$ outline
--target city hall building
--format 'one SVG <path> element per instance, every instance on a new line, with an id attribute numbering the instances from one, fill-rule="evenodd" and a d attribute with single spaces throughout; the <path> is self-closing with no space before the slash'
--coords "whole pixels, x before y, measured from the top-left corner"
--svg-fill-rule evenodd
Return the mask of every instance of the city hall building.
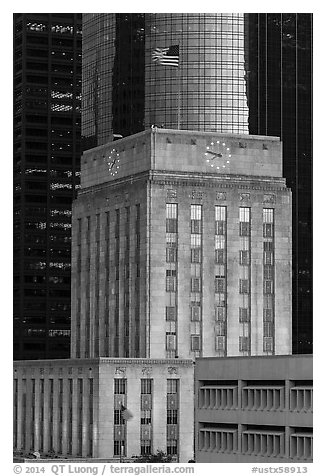
<path id="1" fill-rule="evenodd" d="M 282 177 L 282 158 L 281 143 L 278 138 L 242 135 L 232 135 L 151 128 L 135 135 L 89 150 L 83 154 L 81 166 L 81 189 L 73 208 L 72 263 L 72 336 L 70 360 L 14 362 L 14 449 L 26 451 L 55 452 L 63 455 L 100 458 L 127 457 L 164 450 L 184 463 L 193 458 L 194 422 L 194 361 L 197 357 L 268 356 L 291 353 L 291 193 Z"/>
<path id="2" fill-rule="evenodd" d="M 73 208 L 72 261 L 72 341 L 71 354 L 72 358 L 115 357 L 171 358 L 194 359 L 201 356 L 291 354 L 291 193 L 282 177 L 282 153 L 280 139 L 243 135 L 227 135 L 153 128 L 147 131 L 84 152 L 81 167 L 81 190 Z"/>

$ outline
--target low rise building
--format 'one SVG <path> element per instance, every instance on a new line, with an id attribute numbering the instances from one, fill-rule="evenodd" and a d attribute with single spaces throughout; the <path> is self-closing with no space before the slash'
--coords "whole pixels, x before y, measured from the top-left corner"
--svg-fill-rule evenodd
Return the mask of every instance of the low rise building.
<path id="1" fill-rule="evenodd" d="M 97 359 L 76 359 L 49 361 L 22 361 L 14 363 L 14 448 L 28 453 L 38 451 L 42 456 L 53 453 L 70 457 L 110 458 L 131 457 L 135 455 L 154 453 L 159 449 L 173 456 L 181 462 L 186 462 L 193 457 L 193 431 L 194 425 L 193 404 L 194 366 L 192 360 L 160 359 L 119 359 L 99 358 Z"/>
<path id="2" fill-rule="evenodd" d="M 196 463 L 256 462 L 312 462 L 312 420 L 313 416 L 312 355 L 296 355 L 292 356 L 255 357 L 201 358 L 196 361 L 195 378 L 195 413 Z"/>

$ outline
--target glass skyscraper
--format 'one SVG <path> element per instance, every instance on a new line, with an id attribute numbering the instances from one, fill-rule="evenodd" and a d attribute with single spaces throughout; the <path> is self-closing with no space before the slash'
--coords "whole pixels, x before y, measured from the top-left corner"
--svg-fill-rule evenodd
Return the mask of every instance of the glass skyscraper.
<path id="1" fill-rule="evenodd" d="M 244 14 L 152 14 L 83 14 L 83 111 L 82 128 L 83 148 L 87 149 L 110 141 L 115 136 L 125 136 L 141 131 L 153 125 L 166 128 L 177 128 L 180 112 L 180 129 L 222 132 L 248 133 L 248 113 L 245 76 L 244 33 Z M 179 44 L 179 67 L 161 66 L 152 61 L 152 54 L 155 48 L 168 47 Z"/>
<path id="2" fill-rule="evenodd" d="M 246 35 L 246 54 L 249 112 L 249 134 L 271 135 L 280 137 L 283 143 L 283 175 L 292 191 L 293 201 L 293 281 L 292 289 L 293 295 L 293 353 L 312 353 L 312 347 L 312 14 L 277 13 L 279 14 L 249 14 L 245 15 Z"/>
<path id="3" fill-rule="evenodd" d="M 71 205 L 79 185 L 80 163 L 81 53 L 81 14 L 56 14 L 27 13 L 14 15 L 14 172 L 14 218 L 13 222 L 14 276 L 14 359 L 63 358 L 69 356 L 70 341 Z"/>

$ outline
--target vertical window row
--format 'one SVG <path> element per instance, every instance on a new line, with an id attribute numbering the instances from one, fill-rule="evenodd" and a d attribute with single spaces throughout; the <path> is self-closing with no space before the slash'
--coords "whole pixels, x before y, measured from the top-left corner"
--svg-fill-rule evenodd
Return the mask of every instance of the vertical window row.
<path id="1" fill-rule="evenodd" d="M 174 358 L 177 354 L 177 335 L 176 331 L 177 323 L 177 266 L 178 258 L 177 254 L 178 250 L 178 205 L 175 203 L 166 203 L 166 274 L 165 278 L 166 282 L 166 304 L 165 308 L 166 330 L 166 358 Z"/>
<path id="2" fill-rule="evenodd" d="M 152 403 L 153 383 L 153 379 L 141 379 L 141 403 L 140 401 L 141 409 L 140 439 L 141 455 L 146 455 L 152 453 Z"/>
<path id="3" fill-rule="evenodd" d="M 215 349 L 219 357 L 226 355 L 227 302 L 227 281 L 226 283 L 227 275 L 227 252 L 226 248 L 227 236 L 226 206 L 215 206 L 215 319 L 216 323 L 215 328 Z"/>
<path id="4" fill-rule="evenodd" d="M 106 273 L 105 296 L 105 345 L 104 356 L 110 356 L 112 351 L 110 344 L 110 307 L 109 303 L 110 295 L 110 285 L 109 287 L 110 279 L 110 271 L 109 273 L 110 267 L 110 212 L 108 211 L 106 212 L 105 227 L 105 265 Z"/>
<path id="5" fill-rule="evenodd" d="M 190 259 L 191 263 L 190 290 L 190 300 L 191 304 L 190 309 L 191 333 L 190 350 L 195 353 L 195 356 L 199 356 L 202 348 L 201 338 L 202 318 L 202 205 L 194 204 L 190 206 Z"/>
<path id="6" fill-rule="evenodd" d="M 76 269 L 77 273 L 76 280 L 76 317 L 75 315 L 76 321 L 76 338 L 75 336 L 76 342 L 76 358 L 80 358 L 80 346 L 81 334 L 80 330 L 81 320 L 80 322 L 81 316 L 81 275 L 82 277 L 81 268 L 81 261 L 82 257 L 81 248 L 82 221 L 80 217 L 77 221 L 77 264 Z"/>
<path id="7" fill-rule="evenodd" d="M 264 208 L 263 211 L 263 352 L 270 354 L 274 354 L 274 325 L 275 303 L 275 296 L 274 292 L 275 282 L 275 262 L 274 249 L 275 245 L 274 234 L 274 209 L 270 208 Z"/>
<path id="8" fill-rule="evenodd" d="M 114 258 L 115 276 L 115 297 L 114 320 L 114 326 L 115 330 L 114 337 L 114 356 L 119 357 L 119 299 L 120 295 L 119 290 L 120 281 L 119 283 L 120 275 L 120 211 L 118 208 L 116 211 L 115 231 L 114 235 L 115 239 L 115 254 Z"/>
<path id="9" fill-rule="evenodd" d="M 18 433 L 18 379 L 14 377 L 13 397 L 13 447 L 17 449 Z"/>
<path id="10" fill-rule="evenodd" d="M 125 453 L 126 431 L 126 422 L 123 416 L 123 412 L 127 407 L 126 403 L 127 391 L 127 380 L 124 378 L 114 379 L 114 426 L 113 430 L 114 450 L 114 456 L 122 457 Z"/>
<path id="11" fill-rule="evenodd" d="M 93 403 L 94 387 L 94 383 L 93 378 L 88 378 L 89 384 L 89 405 L 88 409 L 89 413 L 88 417 L 89 437 L 89 447 L 88 456 L 92 457 L 93 453 L 93 422 L 94 424 L 93 417 Z"/>
<path id="12" fill-rule="evenodd" d="M 58 429 L 57 433 L 58 435 L 58 453 L 62 453 L 63 447 L 62 448 L 63 434 L 63 379 L 59 377 L 58 381 L 59 385 L 58 392 L 58 423 L 57 421 Z"/>
<path id="13" fill-rule="evenodd" d="M 85 305 L 85 352 L 84 354 L 85 358 L 90 357 L 90 307 L 91 303 L 90 288 L 90 271 L 91 255 L 90 232 L 90 216 L 86 216 L 86 255 L 85 284 L 86 288 L 85 297 L 86 302 Z"/>
<path id="14" fill-rule="evenodd" d="M 54 430 L 53 426 L 54 422 L 53 416 L 54 412 L 54 381 L 52 377 L 50 380 L 49 378 L 49 410 L 48 408 L 49 414 L 49 428 L 48 426 L 49 434 L 49 449 L 51 452 L 54 451 Z"/>
<path id="15" fill-rule="evenodd" d="M 68 454 L 72 454 L 72 447 L 73 435 L 72 431 L 73 423 L 73 409 L 72 411 L 73 403 L 73 379 L 69 377 L 68 382 L 68 406 L 67 411 L 68 415 L 67 430 L 67 442 L 68 446 L 67 450 Z"/>
<path id="16" fill-rule="evenodd" d="M 239 309 L 239 351 L 245 355 L 250 355 L 250 342 L 251 300 L 251 209 L 248 207 L 239 207 L 239 238 L 240 242 L 239 253 L 239 298 L 240 302 Z"/>
<path id="17" fill-rule="evenodd" d="M 134 297 L 135 301 L 134 310 L 135 308 L 134 343 L 134 357 L 140 357 L 140 204 L 136 204 L 136 209 L 135 232 L 135 264 L 136 268 L 135 287 L 135 295 Z"/>
<path id="18" fill-rule="evenodd" d="M 130 314 L 129 316 L 130 305 L 129 307 L 130 299 L 129 289 L 130 277 L 130 208 L 128 205 L 125 209 L 125 240 L 124 263 L 124 356 L 128 358 L 130 355 L 129 340 Z"/>
<path id="19" fill-rule="evenodd" d="M 167 455 L 178 455 L 178 446 L 179 424 L 179 379 L 168 379 L 167 382 L 167 440 Z"/>
<path id="20" fill-rule="evenodd" d="M 35 379 L 32 379 L 31 382 L 32 391 L 31 404 L 31 417 L 30 436 L 30 442 L 31 448 L 34 448 L 35 443 L 34 438 L 34 430 L 36 421 L 35 416 L 35 405 L 36 401 L 35 388 Z"/>
<path id="21" fill-rule="evenodd" d="M 99 317 L 100 285 L 99 281 L 100 273 L 99 275 L 100 265 L 100 225 L 101 223 L 100 218 L 100 214 L 96 214 L 95 235 L 95 295 L 95 307 L 94 318 L 95 316 L 94 323 L 94 356 L 97 357 L 99 356 Z"/>
<path id="22" fill-rule="evenodd" d="M 82 456 L 82 446 L 83 426 L 83 379 L 78 377 L 77 382 L 77 455 Z"/>

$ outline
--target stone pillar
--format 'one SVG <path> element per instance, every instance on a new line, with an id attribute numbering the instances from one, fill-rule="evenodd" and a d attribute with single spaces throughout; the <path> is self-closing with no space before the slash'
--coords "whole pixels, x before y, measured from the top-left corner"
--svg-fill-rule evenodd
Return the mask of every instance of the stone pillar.
<path id="1" fill-rule="evenodd" d="M 63 404 L 62 402 L 63 410 L 62 432 L 62 451 L 63 455 L 66 455 L 68 450 L 67 433 L 68 419 L 69 415 L 68 414 L 68 391 L 69 393 L 68 382 L 66 376 L 63 376 Z"/>
<path id="2" fill-rule="evenodd" d="M 49 421 L 50 417 L 49 404 L 49 380 L 48 375 L 47 377 L 44 381 L 44 394 L 43 409 L 44 407 L 43 414 L 43 452 L 46 453 L 49 451 Z"/>

